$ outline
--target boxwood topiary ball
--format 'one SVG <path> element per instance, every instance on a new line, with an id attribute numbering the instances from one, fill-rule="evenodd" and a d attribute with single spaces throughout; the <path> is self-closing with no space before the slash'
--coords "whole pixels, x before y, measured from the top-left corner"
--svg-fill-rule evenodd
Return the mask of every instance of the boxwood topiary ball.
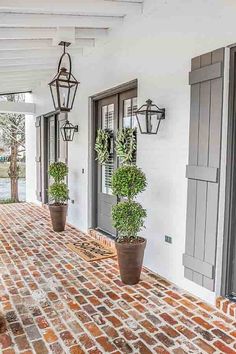
<path id="1" fill-rule="evenodd" d="M 138 195 L 141 192 L 145 190 L 147 184 L 145 175 L 140 168 L 139 168 L 135 165 L 124 165 L 120 167 L 113 173 L 111 184 L 112 182 L 112 190 L 114 195 L 117 195 L 121 197 L 126 197 L 129 199 L 131 199 Z"/>

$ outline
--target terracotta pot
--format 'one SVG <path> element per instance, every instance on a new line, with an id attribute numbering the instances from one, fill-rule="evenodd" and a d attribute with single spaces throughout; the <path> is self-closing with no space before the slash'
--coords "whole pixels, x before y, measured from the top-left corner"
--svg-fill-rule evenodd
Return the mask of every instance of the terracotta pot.
<path id="1" fill-rule="evenodd" d="M 120 243 L 116 242 L 115 244 L 117 252 L 119 266 L 121 279 L 124 284 L 130 285 L 134 285 L 139 282 L 143 263 L 144 252 L 146 245 L 146 239 L 143 239 L 143 242 L 135 243 Z"/>
<path id="2" fill-rule="evenodd" d="M 65 229 L 66 219 L 67 215 L 68 205 L 64 204 L 66 205 L 49 205 L 50 214 L 53 228 L 54 231 L 59 232 L 64 231 Z"/>

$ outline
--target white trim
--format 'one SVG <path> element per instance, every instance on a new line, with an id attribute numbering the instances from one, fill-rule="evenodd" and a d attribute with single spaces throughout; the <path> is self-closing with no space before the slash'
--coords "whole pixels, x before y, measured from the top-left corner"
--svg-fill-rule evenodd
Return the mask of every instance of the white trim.
<path id="1" fill-rule="evenodd" d="M 230 56 L 230 48 L 225 48 L 225 56 L 224 79 L 224 89 L 223 106 L 222 129 L 221 152 L 221 158 L 220 181 L 219 206 L 218 229 L 217 245 L 216 262 L 216 279 L 215 292 L 216 296 L 221 295 L 221 289 L 223 270 L 223 252 L 224 232 L 225 210 L 225 201 L 226 179 L 226 174 L 227 152 L 227 142 L 228 120 L 228 116 L 229 94 L 229 78 Z"/>
<path id="2" fill-rule="evenodd" d="M 35 104 L 31 103 L 19 102 L 6 102 L 2 101 L 4 102 L 0 102 L 0 112 L 3 113 L 17 113 L 30 115 L 35 113 Z"/>

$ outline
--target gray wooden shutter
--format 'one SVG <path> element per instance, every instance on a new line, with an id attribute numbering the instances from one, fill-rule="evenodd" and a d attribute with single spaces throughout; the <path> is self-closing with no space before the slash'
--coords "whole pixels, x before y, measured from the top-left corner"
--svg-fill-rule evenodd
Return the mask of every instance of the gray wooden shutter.
<path id="1" fill-rule="evenodd" d="M 36 192 L 37 200 L 42 201 L 42 153 L 41 149 L 42 143 L 42 133 L 41 120 L 41 116 L 37 117 L 36 118 L 35 124 L 36 130 L 36 159 L 35 157 L 36 165 Z"/>
<path id="2" fill-rule="evenodd" d="M 185 277 L 198 284 L 212 291 L 214 290 L 215 282 L 215 268 L 217 235 L 218 215 L 218 210 L 221 142 L 223 95 L 224 55 L 224 47 L 217 50 L 192 59 L 192 70 L 189 75 L 189 82 L 191 86 L 191 102 L 190 125 L 189 154 L 189 163 L 186 169 L 186 176 L 188 180 L 187 218 L 186 235 L 186 250 L 183 256 L 183 262 L 185 269 Z"/>
<path id="3" fill-rule="evenodd" d="M 61 134 L 60 129 L 65 123 L 67 119 L 66 118 L 66 114 L 61 113 L 58 118 L 58 142 L 59 146 L 58 147 L 58 161 L 65 162 L 67 165 L 68 159 L 68 143 L 64 141 Z"/>

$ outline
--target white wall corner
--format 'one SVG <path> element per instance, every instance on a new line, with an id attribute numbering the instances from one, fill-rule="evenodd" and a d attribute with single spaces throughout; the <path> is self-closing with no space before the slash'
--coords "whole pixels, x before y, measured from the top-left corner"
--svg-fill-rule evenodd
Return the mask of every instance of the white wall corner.
<path id="1" fill-rule="evenodd" d="M 222 128 L 221 153 L 220 185 L 219 201 L 218 220 L 218 233 L 217 240 L 216 263 L 216 281 L 215 292 L 216 296 L 221 295 L 221 291 L 223 271 L 223 256 L 224 234 L 225 208 L 225 200 L 226 178 L 227 150 L 227 144 L 228 122 L 228 114 L 229 92 L 229 82 L 230 60 L 230 48 L 225 48 L 225 56 L 224 79 L 223 107 Z"/>

